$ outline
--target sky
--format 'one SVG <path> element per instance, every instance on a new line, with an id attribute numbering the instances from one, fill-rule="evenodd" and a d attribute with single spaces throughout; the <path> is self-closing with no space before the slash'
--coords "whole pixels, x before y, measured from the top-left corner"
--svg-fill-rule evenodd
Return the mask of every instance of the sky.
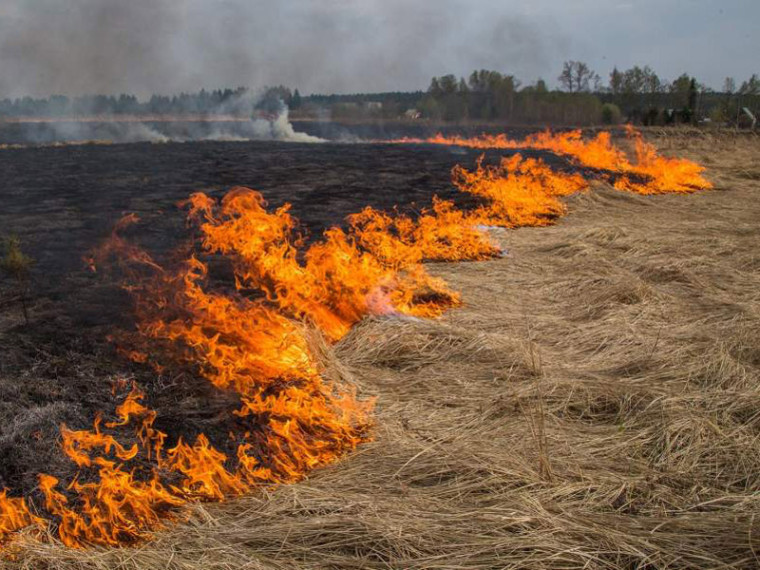
<path id="1" fill-rule="evenodd" d="M 720 88 L 728 75 L 739 83 L 760 70 L 760 32 L 760 0 L 421 0 L 91 0 L 0 0 L 0 97 L 134 93 L 141 97 L 223 87 L 283 85 L 308 93 L 344 93 L 426 89 L 432 77 L 450 73 L 466 77 L 473 69 L 491 69 L 515 75 L 526 85 L 541 77 L 554 87 L 564 59 L 583 60 L 606 80 L 612 68 L 649 65 L 665 80 L 688 72 L 711 88 Z"/>

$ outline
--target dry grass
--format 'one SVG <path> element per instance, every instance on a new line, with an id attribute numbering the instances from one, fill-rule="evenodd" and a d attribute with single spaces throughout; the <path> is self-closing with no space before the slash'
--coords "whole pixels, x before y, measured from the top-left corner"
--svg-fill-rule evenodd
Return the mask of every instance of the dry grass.
<path id="1" fill-rule="evenodd" d="M 9 568 L 174 568 L 181 569 L 276 568 L 754 568 L 760 564 L 760 183 L 755 175 L 760 158 L 758 139 L 659 138 L 661 148 L 706 162 L 717 190 L 690 196 L 639 197 L 601 188 L 570 200 L 571 214 L 555 227 L 499 233 L 510 256 L 485 263 L 435 265 L 432 269 L 462 291 L 467 305 L 438 322 L 380 319 L 364 322 L 335 348 L 329 374 L 352 378 L 364 392 L 378 397 L 376 440 L 338 464 L 314 474 L 309 480 L 220 505 L 197 506 L 189 520 L 171 527 L 140 548 L 70 552 L 54 544 L 27 544 Z"/>

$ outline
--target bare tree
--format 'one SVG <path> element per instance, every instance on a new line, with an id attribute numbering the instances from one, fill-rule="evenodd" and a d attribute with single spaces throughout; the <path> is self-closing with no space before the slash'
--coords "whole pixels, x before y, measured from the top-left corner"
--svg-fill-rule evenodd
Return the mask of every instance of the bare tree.
<path id="1" fill-rule="evenodd" d="M 589 92 L 593 85 L 596 89 L 600 84 L 600 80 L 598 74 L 591 70 L 585 62 L 569 60 L 564 62 L 562 71 L 558 78 L 559 81 L 566 91 L 573 93 L 580 92 Z"/>
<path id="2" fill-rule="evenodd" d="M 610 79 L 609 84 L 611 93 L 615 95 L 619 95 L 623 91 L 624 79 L 624 74 L 617 69 L 615 66 L 610 74 Z"/>

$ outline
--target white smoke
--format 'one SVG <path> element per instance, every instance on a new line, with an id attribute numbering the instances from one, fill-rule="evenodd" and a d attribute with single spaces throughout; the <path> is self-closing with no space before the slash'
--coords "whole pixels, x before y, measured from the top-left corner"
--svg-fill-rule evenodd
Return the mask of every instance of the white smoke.
<path id="1" fill-rule="evenodd" d="M 324 139 L 310 135 L 306 133 L 295 131 L 289 120 L 289 109 L 284 105 L 276 118 L 272 121 L 261 119 L 254 120 L 253 129 L 263 140 L 271 140 L 306 143 L 318 143 L 325 142 Z"/>
<path id="2" fill-rule="evenodd" d="M 117 144 L 147 142 L 155 143 L 211 141 L 228 142 L 273 141 L 302 143 L 322 143 L 324 139 L 295 130 L 289 119 L 289 109 L 281 100 L 277 102 L 278 108 L 276 114 L 264 115 L 258 112 L 256 107 L 260 96 L 242 96 L 213 110 L 212 115 L 220 116 L 233 114 L 238 117 L 247 115 L 250 120 L 240 119 L 217 121 L 184 121 L 180 116 L 174 120 L 146 122 L 120 120 L 116 116 L 100 120 L 72 121 L 41 121 L 30 123 L 22 131 L 22 139 L 17 143 L 38 145 L 76 143 L 106 143 Z M 40 124 L 44 124 L 44 131 L 39 130 Z"/>

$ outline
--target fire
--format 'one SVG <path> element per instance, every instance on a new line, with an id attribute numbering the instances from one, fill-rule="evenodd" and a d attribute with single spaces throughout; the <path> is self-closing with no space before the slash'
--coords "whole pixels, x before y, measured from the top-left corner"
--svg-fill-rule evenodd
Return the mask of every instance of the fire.
<path id="1" fill-rule="evenodd" d="M 372 254 L 384 264 L 391 268 L 400 269 L 426 261 L 456 261 L 489 259 L 499 254 L 499 249 L 465 212 L 457 209 L 453 203 L 434 197 L 432 210 L 424 210 L 416 221 L 405 215 L 392 215 L 367 207 L 359 213 L 348 217 L 351 231 L 360 246 Z"/>
<path id="2" fill-rule="evenodd" d="M 678 193 L 688 193 L 696 190 L 712 188 L 712 184 L 703 178 L 704 167 L 688 160 L 660 156 L 652 145 L 643 140 L 641 134 L 629 126 L 627 132 L 635 147 L 636 162 L 630 167 L 630 173 L 643 178 L 643 182 L 632 181 L 627 175 L 616 181 L 614 185 L 617 189 L 636 192 L 642 194 L 659 194 L 671 192 Z"/>
<path id="3" fill-rule="evenodd" d="M 45 497 L 45 506 L 49 512 L 59 518 L 58 533 L 62 542 L 69 547 L 81 547 L 91 544 L 114 546 L 131 543 L 146 537 L 146 530 L 160 528 L 162 516 L 171 508 L 181 505 L 183 501 L 168 491 L 156 477 L 146 482 L 136 480 L 133 475 L 114 464 L 104 462 L 95 481 L 88 483 L 72 482 L 67 489 L 77 494 L 77 504 L 72 509 L 66 496 L 57 490 L 59 480 L 48 475 L 40 475 L 40 488 Z"/>
<path id="4" fill-rule="evenodd" d="M 15 532 L 29 527 L 36 526 L 44 527 L 45 521 L 42 519 L 32 514 L 26 501 L 22 498 L 8 497 L 6 489 L 0 492 L 0 543 L 7 537 Z"/>
<path id="5" fill-rule="evenodd" d="M 89 430 L 71 430 L 61 425 L 61 450 L 82 471 L 66 484 L 47 474 L 38 475 L 45 508 L 62 542 L 70 547 L 131 545 L 173 518 L 178 507 L 196 500 L 219 501 L 250 492 L 258 487 L 298 481 L 315 468 L 335 461 L 368 439 L 373 401 L 360 399 L 351 388 L 326 380 L 308 330 L 316 329 L 331 343 L 343 337 L 353 325 L 368 315 L 390 313 L 432 318 L 461 303 L 460 295 L 425 270 L 423 261 L 487 260 L 501 253 L 481 226 L 546 226 L 567 212 L 561 198 L 589 188 L 582 175 L 555 172 L 543 161 L 515 155 L 495 165 L 485 165 L 482 156 L 473 171 L 458 166 L 451 172 L 454 186 L 478 198 L 480 205 L 466 212 L 434 196 L 432 207 L 412 216 L 366 208 L 347 218 L 347 228 L 329 228 L 320 240 L 308 246 L 297 232 L 298 224 L 287 205 L 271 211 L 258 191 L 235 187 L 220 201 L 198 192 L 182 204 L 199 237 L 197 246 L 184 262 L 173 268 L 163 267 L 146 252 L 122 238 L 123 229 L 140 221 L 133 214 L 119 221 L 110 239 L 86 263 L 94 270 L 107 258 L 116 258 L 126 275 L 126 285 L 135 300 L 137 335 L 121 335 L 121 352 L 136 361 L 151 364 L 158 370 L 180 366 L 236 398 L 235 426 L 225 454 L 203 433 L 191 441 L 174 440 L 155 426 L 158 414 L 145 403 L 147 395 L 134 384 L 106 421 L 100 413 Z M 578 164 L 619 174 L 615 184 L 619 189 L 644 193 L 687 191 L 710 186 L 701 176 L 702 168 L 687 161 L 661 157 L 632 130 L 637 160 L 632 163 L 605 132 L 585 141 L 578 132 L 534 135 L 520 142 L 500 137 L 432 139 L 427 142 L 489 148 L 541 148 L 572 157 Z M 48 525 L 23 498 L 11 498 L 0 492 L 0 541 L 25 527 Z M 208 276 L 211 261 L 229 263 L 235 282 L 227 289 L 215 287 Z M 113 389 L 127 391 L 128 383 L 120 381 Z"/>
<path id="6" fill-rule="evenodd" d="M 427 139 L 402 139 L 390 142 L 419 144 L 423 143 L 484 149 L 529 149 L 544 150 L 569 157 L 580 166 L 603 171 L 620 176 L 613 182 L 616 189 L 646 194 L 656 194 L 670 192 L 683 193 L 712 188 L 712 184 L 703 177 L 704 167 L 685 159 L 661 157 L 653 146 L 643 140 L 642 134 L 629 125 L 626 133 L 635 146 L 635 161 L 631 161 L 623 150 L 613 144 L 610 132 L 601 132 L 591 138 L 584 138 L 580 130 L 557 133 L 547 131 L 529 135 L 521 140 L 509 139 L 506 134 L 494 135 L 483 135 L 471 138 L 455 136 L 447 137 L 440 134 Z"/>
<path id="7" fill-rule="evenodd" d="M 367 302 L 381 290 L 388 292 L 389 309 L 407 314 L 430 315 L 441 312 L 431 307 L 420 309 L 415 301 L 420 292 L 431 292 L 440 298 L 448 298 L 445 308 L 457 303 L 456 296 L 440 282 L 427 274 L 414 257 L 401 264 L 387 259 L 361 247 L 362 241 L 355 231 L 347 233 L 339 228 L 327 229 L 323 240 L 300 252 L 301 240 L 292 234 L 297 222 L 288 214 L 289 206 L 283 207 L 272 213 L 267 212 L 263 198 L 258 192 L 244 188 L 234 188 L 218 204 L 203 193 L 194 194 L 190 201 L 190 219 L 199 221 L 204 254 L 223 254 L 232 259 L 238 288 L 260 290 L 285 316 L 315 324 L 330 340 L 338 340 L 347 333 L 351 326 L 374 310 Z M 303 263 L 299 258 L 303 252 Z"/>
<path id="8" fill-rule="evenodd" d="M 539 159 L 524 159 L 519 154 L 509 158 L 504 158 L 498 167 L 483 167 L 482 158 L 478 161 L 476 170 L 471 172 L 459 166 L 455 167 L 453 174 L 455 184 L 460 190 L 487 198 L 487 204 L 478 208 L 471 216 L 471 220 L 479 224 L 495 226 L 515 227 L 524 226 L 544 226 L 552 223 L 557 218 L 565 214 L 566 207 L 557 197 L 570 195 L 588 188 L 588 184 L 580 175 L 555 173 Z"/>

